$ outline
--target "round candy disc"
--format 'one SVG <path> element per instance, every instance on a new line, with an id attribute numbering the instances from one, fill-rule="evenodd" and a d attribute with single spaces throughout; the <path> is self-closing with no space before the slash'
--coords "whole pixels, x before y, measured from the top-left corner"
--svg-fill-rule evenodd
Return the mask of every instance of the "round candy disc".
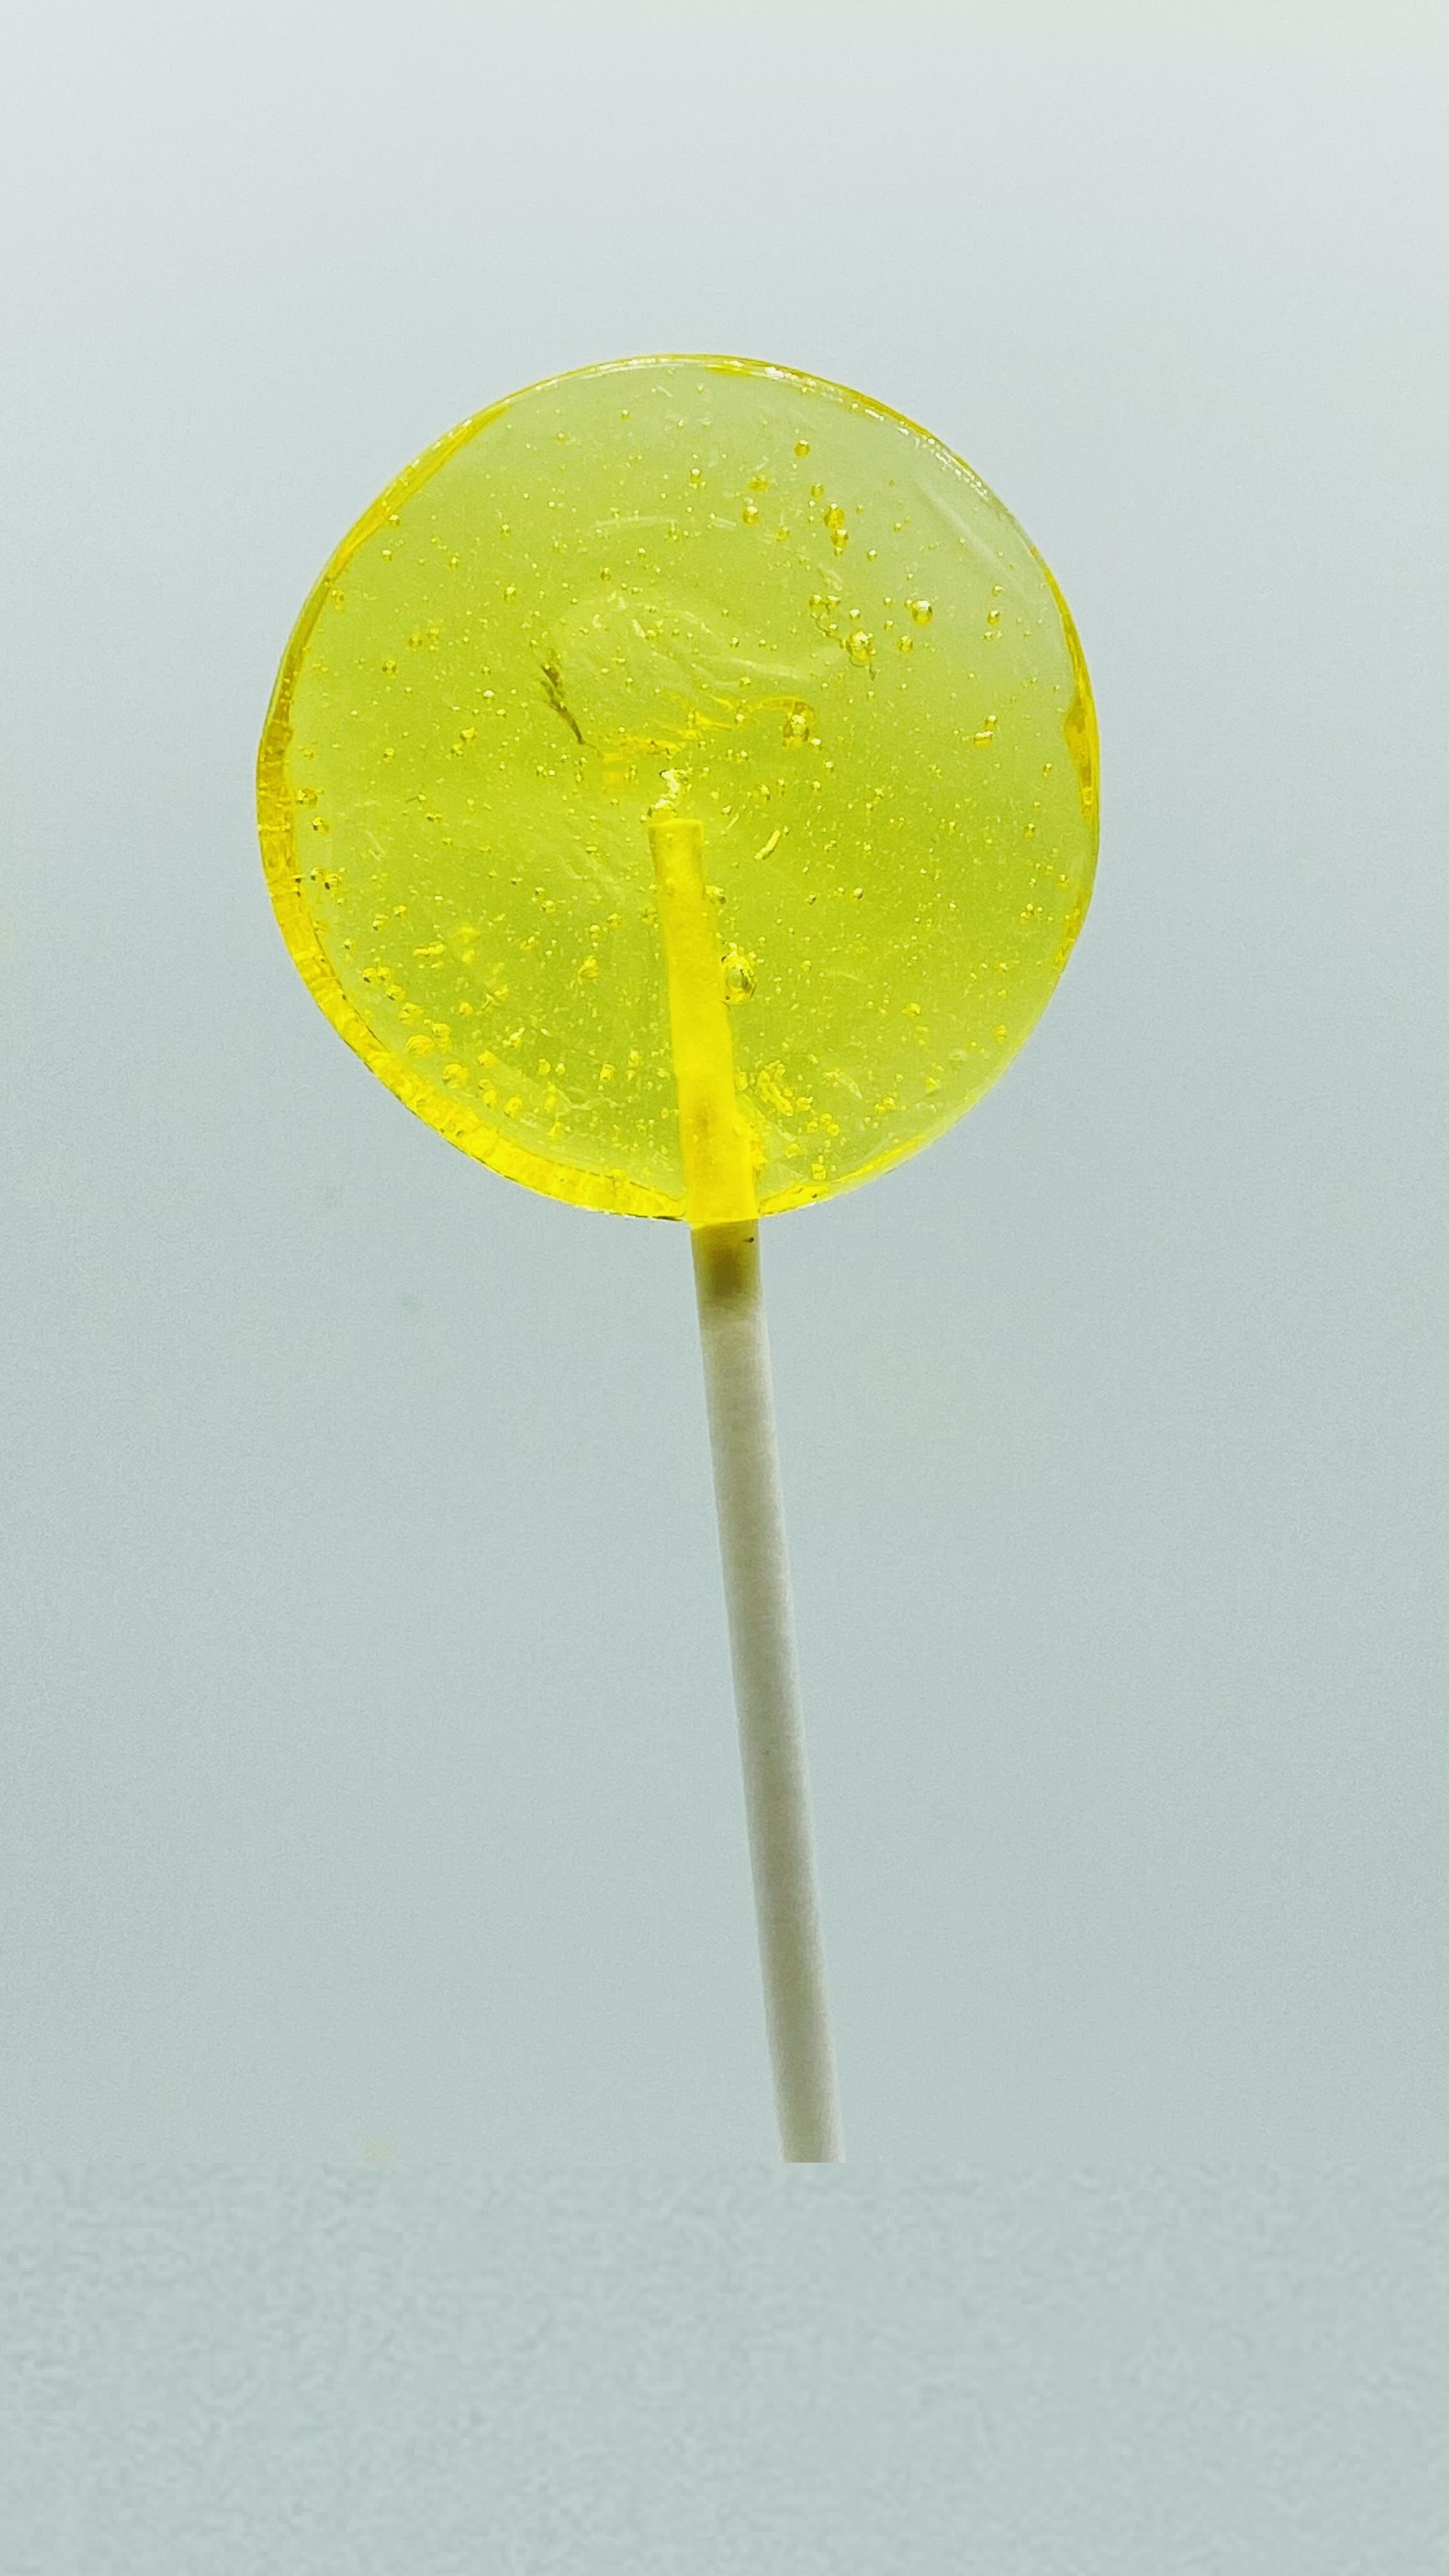
<path id="1" fill-rule="evenodd" d="M 662 811 L 698 822 L 759 1209 L 777 1211 L 846 1189 L 936 1137 L 993 1083 L 1034 1026 L 1071 951 L 1090 893 L 1097 841 L 1096 734 L 1087 673 L 1061 593 L 1020 528 L 968 467 L 917 426 L 848 389 L 777 367 L 718 358 L 650 357 L 590 368 L 521 391 L 448 435 L 398 478 L 341 545 L 304 609 L 280 673 L 261 748 L 260 813 L 269 884 L 287 942 L 314 996 L 352 1046 L 408 1105 L 468 1154 L 541 1191 L 597 1209 L 677 1218 L 686 1207 L 664 951 L 647 818 Z"/>

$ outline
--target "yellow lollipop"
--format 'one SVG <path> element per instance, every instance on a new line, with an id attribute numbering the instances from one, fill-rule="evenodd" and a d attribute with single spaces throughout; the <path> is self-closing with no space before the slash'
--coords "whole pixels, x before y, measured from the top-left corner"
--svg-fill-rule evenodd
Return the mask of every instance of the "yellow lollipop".
<path id="1" fill-rule="evenodd" d="M 465 422 L 404 471 L 343 542 L 307 602 L 282 664 L 260 749 L 259 810 L 267 877 L 286 941 L 319 1006 L 388 1086 L 462 1150 L 533 1188 L 596 1210 L 689 1219 L 693 1231 L 779 2113 L 788 2156 L 838 2154 L 753 1221 L 851 1187 L 935 1138 L 990 1086 L 1032 1030 L 1070 953 L 1090 895 L 1097 841 L 1096 730 L 1086 670 L 1065 602 L 1024 534 L 973 472 L 924 431 L 864 396 L 779 366 L 678 356 L 621 361 L 542 382 Z"/>
<path id="2" fill-rule="evenodd" d="M 1071 949 L 1090 889 L 1097 839 L 1091 695 L 1070 619 L 1046 568 L 1004 509 L 942 445 L 875 402 L 780 368 L 666 357 L 588 369 L 524 391 L 450 433 L 396 481 L 345 540 L 307 603 L 285 659 L 263 742 L 260 807 L 268 871 L 285 936 L 316 997 L 343 1034 L 409 1105 L 467 1152 L 542 1191 L 595 1208 L 679 1218 L 686 1210 L 654 876 L 642 819 L 663 804 L 701 825 L 730 1011 L 736 1086 L 762 1214 L 832 1194 L 928 1143 L 983 1093 L 1030 1032 Z"/>

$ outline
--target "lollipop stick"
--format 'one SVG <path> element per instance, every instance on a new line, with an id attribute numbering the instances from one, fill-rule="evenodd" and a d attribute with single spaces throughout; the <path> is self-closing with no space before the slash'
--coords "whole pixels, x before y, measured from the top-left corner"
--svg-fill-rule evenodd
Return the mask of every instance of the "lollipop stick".
<path id="1" fill-rule="evenodd" d="M 718 941 L 703 877 L 703 826 L 669 814 L 650 821 L 668 975 L 671 1023 L 726 1598 L 769 2038 L 783 2158 L 791 2162 L 840 2162 L 842 2154 L 827 2007 L 789 1576 L 760 1266 L 750 1136 L 737 1110 L 732 1047 Z"/>
<path id="2" fill-rule="evenodd" d="M 793 1619 L 756 1223 L 695 1229 L 693 1250 L 723 1570 L 777 2114 L 784 2160 L 792 2162 L 838 2162 L 842 2157 L 823 1963 Z"/>

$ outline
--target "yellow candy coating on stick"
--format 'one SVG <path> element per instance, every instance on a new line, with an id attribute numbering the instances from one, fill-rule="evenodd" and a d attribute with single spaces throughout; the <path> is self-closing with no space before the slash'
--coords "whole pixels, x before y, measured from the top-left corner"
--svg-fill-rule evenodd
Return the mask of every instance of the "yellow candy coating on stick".
<path id="1" fill-rule="evenodd" d="M 693 1228 L 748 1222 L 756 1213 L 755 1171 L 758 1159 L 754 1136 L 741 1110 L 729 1019 L 729 995 L 704 868 L 703 826 L 667 811 L 655 814 L 649 825 L 668 982 L 670 1031 L 687 1215 Z"/>
<path id="2" fill-rule="evenodd" d="M 864 396 L 783 368 L 719 358 L 649 357 L 587 369 L 529 388 L 458 428 L 403 473 L 345 540 L 308 601 L 286 654 L 262 741 L 258 797 L 268 881 L 287 942 L 315 997 L 345 1038 L 408 1105 L 470 1155 L 541 1191 L 602 1210 L 720 1222 L 829 1197 L 942 1133 L 994 1081 L 1033 1028 L 1070 953 L 1090 895 L 1097 840 L 1096 733 L 1087 673 L 1064 601 L 1021 529 L 974 474 L 927 433 Z"/>

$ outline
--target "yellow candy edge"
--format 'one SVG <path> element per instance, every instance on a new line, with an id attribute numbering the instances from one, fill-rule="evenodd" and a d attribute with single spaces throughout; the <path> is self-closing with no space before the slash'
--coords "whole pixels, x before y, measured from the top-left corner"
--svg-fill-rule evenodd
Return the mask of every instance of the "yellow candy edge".
<path id="1" fill-rule="evenodd" d="M 604 1213 L 684 1220 L 687 1202 L 634 1183 L 624 1173 L 591 1171 L 545 1158 L 503 1136 L 453 1095 L 443 1094 L 396 1058 L 377 1038 L 345 994 L 324 951 L 304 900 L 286 774 L 294 690 L 307 644 L 333 585 L 367 539 L 458 450 L 519 401 L 564 383 L 665 364 L 683 364 L 826 391 L 911 431 L 979 484 L 975 471 L 911 418 L 846 386 L 781 365 L 713 355 L 659 353 L 568 371 L 521 389 L 456 426 L 409 464 L 377 498 L 340 543 L 307 597 L 278 672 L 260 742 L 257 769 L 258 832 L 267 885 L 284 941 L 313 998 L 347 1044 L 410 1110 L 462 1152 L 504 1176 L 549 1197 Z M 1098 740 L 1095 712 L 1085 661 L 1070 612 L 1050 569 L 1032 546 L 1060 612 L 1078 693 L 1064 727 L 1078 771 L 1084 811 L 1095 823 Z M 934 1142 L 966 1112 L 953 1108 L 922 1135 L 887 1149 L 844 1181 L 801 1185 L 761 1200 L 760 1214 L 782 1213 L 858 1187 Z M 1070 953 L 1092 892 L 1089 876 L 1079 918 L 1061 961 Z"/>

